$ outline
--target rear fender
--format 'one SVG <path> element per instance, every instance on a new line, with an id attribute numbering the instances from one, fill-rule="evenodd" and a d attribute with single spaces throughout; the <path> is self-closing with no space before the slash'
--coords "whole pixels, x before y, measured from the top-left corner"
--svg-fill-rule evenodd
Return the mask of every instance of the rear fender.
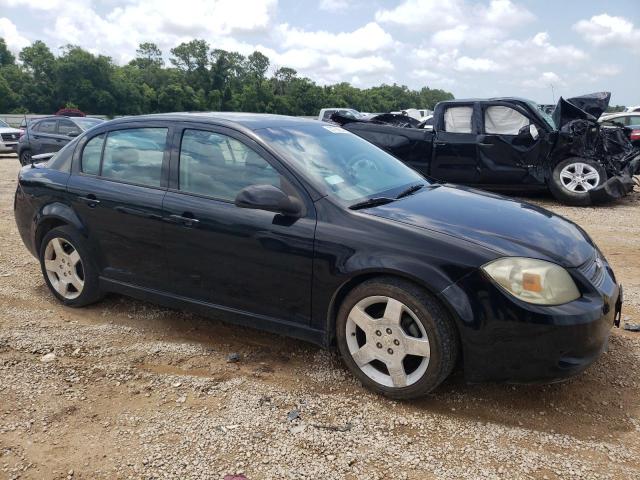
<path id="1" fill-rule="evenodd" d="M 53 202 L 43 206 L 37 213 L 34 218 L 32 228 L 33 248 L 33 252 L 38 253 L 40 247 L 40 243 L 45 234 L 51 229 L 64 224 L 74 226 L 82 235 L 87 236 L 87 229 L 81 220 L 71 207 L 61 202 Z"/>

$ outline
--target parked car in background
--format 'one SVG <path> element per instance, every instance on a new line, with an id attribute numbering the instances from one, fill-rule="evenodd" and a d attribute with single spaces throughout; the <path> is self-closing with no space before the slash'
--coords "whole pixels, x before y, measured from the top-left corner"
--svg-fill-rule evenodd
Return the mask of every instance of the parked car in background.
<path id="1" fill-rule="evenodd" d="M 612 114 L 606 114 L 600 117 L 598 121 L 604 127 L 624 127 L 628 134 L 629 139 L 634 146 L 640 147 L 640 107 L 638 107 L 638 111 L 632 112 L 624 112 Z"/>
<path id="2" fill-rule="evenodd" d="M 439 103 L 435 107 L 433 127 L 429 129 L 415 121 L 404 121 L 410 117 L 388 114 L 365 119 L 346 118 L 336 114 L 331 118 L 346 129 L 387 150 L 421 173 L 441 181 L 477 186 L 485 189 L 509 191 L 548 188 L 558 200 L 571 205 L 585 205 L 617 199 L 631 191 L 634 186 L 632 175 L 640 173 L 640 151 L 631 144 L 622 128 L 601 128 L 596 120 L 607 107 L 610 95 L 607 91 L 566 100 L 561 98 L 552 116 L 546 115 L 535 102 L 526 99 L 506 97 L 487 99 L 452 100 Z"/>
<path id="3" fill-rule="evenodd" d="M 21 131 L 12 127 L 5 122 L 0 119 L 0 153 L 15 153 L 17 150 L 17 146 Z"/>
<path id="4" fill-rule="evenodd" d="M 328 122 L 333 114 L 338 113 L 348 118 L 360 118 L 364 115 L 358 111 L 354 109 L 344 108 L 324 108 L 319 111 L 318 120 Z"/>
<path id="5" fill-rule="evenodd" d="M 78 136 L 83 132 L 105 121 L 104 120 L 95 118 L 85 117 L 76 117 L 50 116 L 26 122 L 25 130 L 20 136 L 17 148 L 18 157 L 21 164 L 25 165 L 31 161 L 31 156 L 57 152 L 74 138 Z"/>
<path id="6" fill-rule="evenodd" d="M 424 109 L 420 109 L 411 108 L 398 111 L 394 111 L 390 112 L 391 114 L 404 115 L 414 118 L 420 122 L 424 121 L 427 117 L 432 116 L 433 112 L 432 110 Z"/>
<path id="7" fill-rule="evenodd" d="M 23 243 L 40 261 L 43 277 L 52 294 L 67 306 L 80 307 L 99 300 L 105 292 L 115 292 L 314 342 L 324 347 L 337 346 L 348 368 L 366 387 L 395 399 L 419 397 L 435 389 L 461 361 L 467 381 L 551 382 L 578 374 L 596 360 L 606 347 L 611 328 L 621 320 L 622 292 L 606 259 L 582 228 L 540 207 L 463 187 L 431 182 L 383 150 L 335 125 L 291 117 L 255 114 L 207 113 L 152 115 L 113 120 L 84 133 L 46 163 L 21 168 L 14 204 L 16 221 Z"/>
<path id="8" fill-rule="evenodd" d="M 638 106 L 634 106 L 626 107 L 624 111 L 625 112 L 640 112 L 640 105 L 636 105 Z"/>

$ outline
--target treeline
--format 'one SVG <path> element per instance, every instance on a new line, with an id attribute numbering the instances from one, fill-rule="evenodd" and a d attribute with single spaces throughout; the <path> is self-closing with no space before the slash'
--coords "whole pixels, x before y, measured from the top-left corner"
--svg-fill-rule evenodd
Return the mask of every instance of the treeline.
<path id="1" fill-rule="evenodd" d="M 451 93 L 438 89 L 423 88 L 417 91 L 396 84 L 360 89 L 344 83 L 321 87 L 308 78 L 300 77 L 294 69 L 286 67 L 273 67 L 266 56 L 257 51 L 248 56 L 233 52 L 211 48 L 205 40 L 193 40 L 171 48 L 170 65 L 165 65 L 161 50 L 153 43 L 140 44 L 135 60 L 124 66 L 116 65 L 109 56 L 93 54 L 77 46 L 66 45 L 59 56 L 55 56 L 44 42 L 38 41 L 20 51 L 17 59 L 8 49 L 4 40 L 0 38 L 0 111 L 7 113 L 52 113 L 65 106 L 78 108 L 88 113 L 110 115 L 131 115 L 156 112 L 185 111 L 236 111 L 263 112 L 294 115 L 316 115 L 322 107 L 349 107 L 368 112 L 384 112 L 406 108 L 432 108 L 438 101 L 454 98 Z"/>

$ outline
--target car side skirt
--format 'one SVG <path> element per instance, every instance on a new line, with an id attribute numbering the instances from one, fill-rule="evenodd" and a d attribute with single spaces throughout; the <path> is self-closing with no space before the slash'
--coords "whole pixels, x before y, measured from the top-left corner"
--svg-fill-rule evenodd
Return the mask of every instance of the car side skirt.
<path id="1" fill-rule="evenodd" d="M 163 291 L 151 289 L 111 279 L 100 277 L 100 286 L 103 291 L 121 294 L 177 310 L 184 309 L 213 319 L 299 339 L 323 347 L 328 347 L 328 341 L 325 331 L 314 329 L 306 325 L 266 316 L 253 314 L 249 312 L 186 297 L 176 295 Z"/>

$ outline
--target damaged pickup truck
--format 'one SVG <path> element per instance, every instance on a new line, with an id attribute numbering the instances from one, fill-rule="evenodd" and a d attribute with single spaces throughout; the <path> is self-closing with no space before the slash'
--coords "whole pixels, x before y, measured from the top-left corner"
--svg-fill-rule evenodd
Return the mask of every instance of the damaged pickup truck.
<path id="1" fill-rule="evenodd" d="M 601 92 L 568 99 L 560 98 L 552 117 L 541 111 L 535 102 L 518 98 L 472 99 L 440 102 L 435 108 L 432 127 L 402 115 L 385 114 L 361 119 L 348 118 L 335 114 L 330 118 L 347 130 L 386 150 L 422 174 L 441 181 L 471 185 L 490 190 L 530 190 L 548 188 L 559 201 L 572 205 L 589 205 L 619 199 L 634 189 L 633 175 L 640 173 L 640 150 L 631 144 L 623 128 L 600 128 L 597 119 L 608 107 L 610 92 Z"/>

